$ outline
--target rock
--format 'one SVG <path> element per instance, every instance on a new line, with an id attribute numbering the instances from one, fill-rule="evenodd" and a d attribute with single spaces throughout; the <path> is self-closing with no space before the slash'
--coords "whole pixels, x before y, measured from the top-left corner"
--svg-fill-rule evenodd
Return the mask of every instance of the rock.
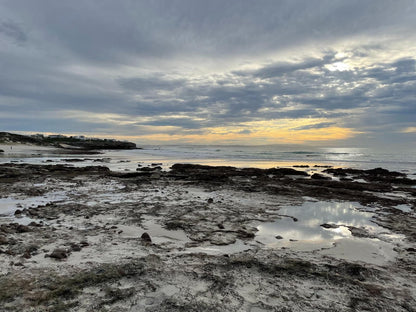
<path id="1" fill-rule="evenodd" d="M 19 224 L 16 229 L 17 234 L 18 233 L 22 233 L 29 232 L 31 231 L 29 227 L 24 225 Z"/>
<path id="2" fill-rule="evenodd" d="M 9 239 L 8 241 L 7 237 L 3 236 L 0 236 L 0 245 L 5 245 L 9 243 Z"/>
<path id="3" fill-rule="evenodd" d="M 369 233 L 366 229 L 362 228 L 358 228 L 353 226 L 348 226 L 348 228 L 352 235 L 356 237 L 362 237 L 371 238 L 375 238 L 375 236 Z"/>
<path id="4" fill-rule="evenodd" d="M 213 203 L 213 199 L 211 198 L 210 198 L 207 200 L 208 204 L 209 204 Z"/>
<path id="5" fill-rule="evenodd" d="M 84 247 L 89 246 L 89 243 L 86 241 L 82 241 L 79 243 L 81 247 Z"/>
<path id="6" fill-rule="evenodd" d="M 281 240 L 279 239 L 283 239 L 283 237 L 279 235 L 275 236 L 275 238 Z"/>
<path id="7" fill-rule="evenodd" d="M 22 214 L 22 210 L 18 209 L 16 209 L 16 211 L 14 213 L 15 216 L 21 215 Z"/>
<path id="8" fill-rule="evenodd" d="M 75 243 L 71 243 L 71 250 L 75 252 L 81 251 L 82 247 L 81 249 L 81 246 Z"/>
<path id="9" fill-rule="evenodd" d="M 294 168 L 309 168 L 309 165 L 293 165 Z"/>
<path id="10" fill-rule="evenodd" d="M 40 223 L 37 223 L 33 221 L 29 223 L 28 226 L 40 227 L 44 226 Z"/>
<path id="11" fill-rule="evenodd" d="M 53 250 L 51 254 L 45 256 L 59 260 L 66 259 L 68 256 L 68 254 L 66 250 L 64 249 L 58 248 L 54 250 Z"/>
<path id="12" fill-rule="evenodd" d="M 322 224 L 319 226 L 329 229 L 331 228 L 332 229 L 340 227 L 338 226 L 340 225 L 332 224 L 331 224 L 326 223 Z"/>
<path id="13" fill-rule="evenodd" d="M 141 240 L 146 243 L 151 243 L 152 240 L 151 239 L 150 235 L 146 232 L 144 232 L 141 236 Z"/>
<path id="14" fill-rule="evenodd" d="M 162 168 L 160 167 L 142 167 L 140 168 L 135 169 L 137 170 L 147 172 L 160 170 Z"/>
<path id="15" fill-rule="evenodd" d="M 214 245 L 227 245 L 235 243 L 236 239 L 236 237 L 234 233 L 228 233 L 216 232 L 218 233 L 213 233 L 209 238 L 210 243 Z"/>
<path id="16" fill-rule="evenodd" d="M 4 153 L 4 150 L 0 149 L 0 153 Z"/>

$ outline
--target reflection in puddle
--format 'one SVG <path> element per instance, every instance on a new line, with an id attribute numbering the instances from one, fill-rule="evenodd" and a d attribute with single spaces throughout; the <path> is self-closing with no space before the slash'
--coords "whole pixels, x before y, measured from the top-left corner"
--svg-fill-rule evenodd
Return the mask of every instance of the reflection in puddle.
<path id="1" fill-rule="evenodd" d="M 279 210 L 279 214 L 293 217 L 297 219 L 296 223 L 293 218 L 285 217 L 275 222 L 265 223 L 258 226 L 257 240 L 269 247 L 290 247 L 306 249 L 315 249 L 332 246 L 333 241 L 339 239 L 346 237 L 351 237 L 351 233 L 346 226 L 365 227 L 370 231 L 375 229 L 378 226 L 368 220 L 372 217 L 371 213 L 360 211 L 354 208 L 362 208 L 358 203 L 344 202 L 306 202 L 302 206 L 288 207 L 284 207 Z M 319 226 L 325 223 L 341 225 L 338 228 L 328 229 Z M 276 239 L 276 235 L 282 237 L 281 239 Z"/>
<path id="2" fill-rule="evenodd" d="M 361 211 L 364 207 L 357 203 L 353 202 L 305 202 L 302 206 L 288 207 L 284 207 L 279 210 L 279 214 L 286 216 L 275 222 L 259 224 L 256 240 L 261 243 L 270 248 L 280 248 L 284 247 L 296 250 L 308 251 L 319 250 L 324 253 L 329 255 L 352 260 L 360 260 L 368 262 L 380 264 L 380 262 L 392 260 L 395 254 L 393 250 L 393 245 L 376 239 L 353 237 L 347 226 L 363 228 L 371 234 L 375 234 L 387 231 L 386 230 L 371 222 L 372 213 Z M 325 224 L 338 225 L 338 228 L 325 228 L 320 225 Z M 322 250 L 330 248 L 329 250 Z"/>

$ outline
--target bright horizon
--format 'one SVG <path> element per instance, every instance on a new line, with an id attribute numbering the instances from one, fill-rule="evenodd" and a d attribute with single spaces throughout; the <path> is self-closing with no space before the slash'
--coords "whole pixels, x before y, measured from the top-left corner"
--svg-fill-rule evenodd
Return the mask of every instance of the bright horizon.
<path id="1" fill-rule="evenodd" d="M 139 144 L 261 145 L 282 144 L 303 144 L 321 146 L 413 146 L 416 142 L 416 1 L 400 1 L 243 1 L 233 2 L 185 0 L 153 1 L 82 2 L 18 1 L 5 0 L 0 5 L 0 131 L 30 134 L 36 133 L 78 135 L 129 140 Z"/>

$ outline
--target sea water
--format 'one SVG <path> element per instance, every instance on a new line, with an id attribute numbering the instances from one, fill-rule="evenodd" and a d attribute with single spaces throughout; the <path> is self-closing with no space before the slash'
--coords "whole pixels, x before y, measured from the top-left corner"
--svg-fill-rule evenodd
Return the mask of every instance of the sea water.
<path id="1" fill-rule="evenodd" d="M 295 145 L 232 146 L 216 145 L 164 145 L 162 146 L 140 146 L 140 149 L 103 151 L 98 155 L 65 155 L 65 150 L 60 154 L 49 153 L 45 150 L 37 150 L 36 146 L 32 146 L 32 150 L 24 149 L 21 153 L 17 152 L 0 154 L 0 163 L 11 162 L 23 162 L 39 164 L 44 163 L 54 164 L 59 163 L 66 163 L 78 166 L 91 165 L 104 165 L 113 170 L 125 171 L 137 169 L 138 165 L 145 166 L 156 164 L 166 169 L 176 163 L 189 163 L 211 165 L 266 168 L 277 167 L 290 167 L 298 165 L 308 166 L 312 168 L 316 166 L 328 166 L 363 169 L 369 169 L 380 167 L 390 170 L 399 171 L 408 174 L 410 178 L 416 178 L 416 147 L 410 147 L 398 149 L 383 149 L 344 147 L 322 147 Z M 85 158 L 85 162 L 67 162 L 66 159 Z"/>
<path id="2" fill-rule="evenodd" d="M 241 167 L 256 167 L 260 168 L 283 167 L 289 167 L 300 165 L 312 167 L 317 166 L 328 166 L 363 169 L 369 169 L 380 167 L 390 170 L 399 171 L 411 175 L 416 174 L 416 148 L 408 148 L 400 150 L 386 150 L 366 148 L 317 147 L 303 146 L 283 146 L 279 145 L 257 146 L 219 146 L 171 145 L 169 146 L 144 146 L 141 150 L 118 151 L 107 152 L 108 157 L 128 159 L 135 162 L 141 162 L 145 165 L 151 163 L 162 163 L 162 167 L 168 167 L 176 163 L 193 163 L 211 165 L 221 165 Z"/>

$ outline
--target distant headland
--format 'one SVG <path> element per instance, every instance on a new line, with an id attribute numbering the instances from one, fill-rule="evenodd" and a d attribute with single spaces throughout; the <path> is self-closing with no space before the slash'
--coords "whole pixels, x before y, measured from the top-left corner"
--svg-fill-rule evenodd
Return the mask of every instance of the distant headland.
<path id="1" fill-rule="evenodd" d="M 137 149 L 136 144 L 128 141 L 120 141 L 112 139 L 107 139 L 91 138 L 83 136 L 68 136 L 57 134 L 59 135 L 48 135 L 48 136 L 41 134 L 27 135 L 23 135 L 6 132 L 0 132 L 0 143 L 13 143 L 32 144 L 42 146 L 52 146 L 60 148 L 71 149 L 93 150 L 114 149 Z"/>

